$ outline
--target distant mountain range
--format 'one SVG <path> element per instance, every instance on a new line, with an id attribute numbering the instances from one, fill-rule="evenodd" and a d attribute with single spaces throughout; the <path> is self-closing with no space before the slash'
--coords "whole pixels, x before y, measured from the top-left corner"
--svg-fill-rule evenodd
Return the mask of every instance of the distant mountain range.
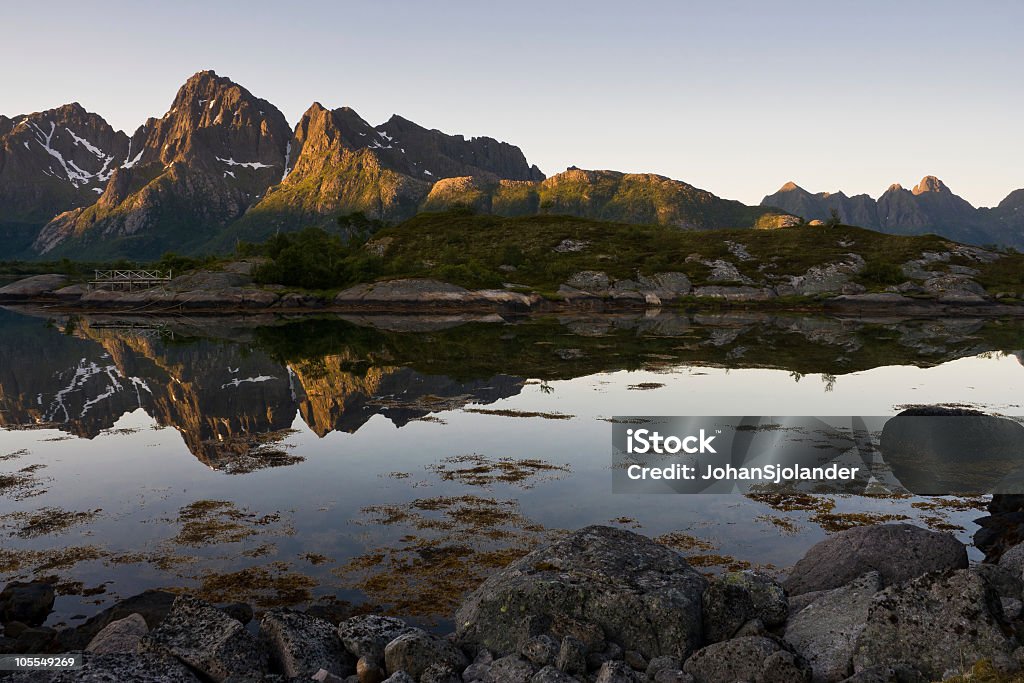
<path id="1" fill-rule="evenodd" d="M 760 204 L 764 207 L 774 207 L 809 220 L 827 220 L 834 209 L 842 222 L 894 234 L 915 234 L 934 233 L 962 242 L 984 245 L 991 244 L 1024 247 L 1024 189 L 1013 191 L 995 208 L 976 208 L 954 193 L 936 176 L 926 176 L 910 191 L 894 183 L 876 200 L 865 194 L 849 196 L 842 192 L 813 194 L 791 182 L 786 183 L 776 193 L 766 196 Z"/>
<path id="2" fill-rule="evenodd" d="M 278 231 L 316 225 L 333 226 L 337 216 L 358 211 L 385 222 L 397 222 L 423 211 L 438 211 L 462 204 L 507 216 L 547 212 L 700 229 L 771 224 L 780 219 L 777 211 L 726 200 L 682 182 L 654 175 L 572 169 L 548 179 L 517 147 L 484 136 L 470 139 L 427 129 L 397 115 L 374 127 L 346 106 L 332 111 L 315 102 L 292 129 L 276 106 L 210 70 L 189 77 L 162 118 L 150 118 L 130 136 L 112 129 L 103 119 L 76 104 L 12 118 L 0 116 L 0 257 L 153 258 L 168 250 L 190 253 L 231 250 L 237 240 L 260 240 Z"/>
<path id="3" fill-rule="evenodd" d="M 0 258 L 154 258 L 169 250 L 185 253 L 229 252 L 239 240 L 259 241 L 274 233 L 315 225 L 334 228 L 336 217 L 357 211 L 392 224 L 424 211 L 440 211 L 467 204 L 478 211 L 513 216 L 547 213 L 691 229 L 785 226 L 794 218 L 827 219 L 833 207 L 845 223 L 896 233 L 936 232 L 969 243 L 1022 245 L 1024 228 L 1024 189 L 1013 193 L 995 209 L 976 209 L 930 176 L 911 192 L 894 185 L 876 201 L 866 195 L 812 194 L 790 183 L 755 207 L 720 198 L 686 183 L 656 175 L 571 168 L 548 179 L 517 147 L 485 136 L 470 139 L 425 128 L 397 115 L 374 127 L 348 107 L 330 110 L 315 102 L 292 129 L 276 106 L 212 71 L 202 71 L 186 80 L 163 117 L 146 120 L 131 136 L 113 129 L 103 118 L 73 103 L 51 110 L 8 118 L 0 114 Z"/>

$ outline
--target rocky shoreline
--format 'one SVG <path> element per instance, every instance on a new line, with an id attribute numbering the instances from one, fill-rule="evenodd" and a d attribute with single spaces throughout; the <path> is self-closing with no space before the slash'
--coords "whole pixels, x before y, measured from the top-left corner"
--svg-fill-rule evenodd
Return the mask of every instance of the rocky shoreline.
<path id="1" fill-rule="evenodd" d="M 981 660 L 1007 675 L 1024 671 L 1024 552 L 1006 551 L 998 562 L 970 566 L 965 546 L 949 535 L 901 523 L 858 527 L 835 534 L 813 546 L 782 581 L 752 570 L 707 577 L 692 569 L 681 554 L 633 532 L 602 526 L 585 527 L 529 554 L 493 575 L 463 600 L 455 616 L 456 632 L 447 635 L 428 632 L 391 616 L 272 609 L 255 617 L 248 605 L 211 605 L 190 596 L 152 590 L 121 602 L 76 627 L 58 630 L 41 627 L 53 604 L 53 588 L 46 583 L 13 583 L 0 592 L 0 618 L 5 624 L 0 653 L 84 652 L 85 667 L 78 671 L 12 674 L 10 681 L 321 681 L 355 683 L 572 683 L 657 683 L 926 682 L 957 676 Z"/>
<path id="2" fill-rule="evenodd" d="M 682 273 L 665 273 L 649 278 L 613 281 L 600 272 L 580 272 L 551 296 L 514 288 L 473 290 L 432 279 L 401 279 L 355 285 L 336 293 L 297 291 L 278 286 L 254 284 L 245 264 L 238 264 L 233 270 L 196 272 L 176 278 L 166 285 L 131 291 L 92 288 L 86 284 L 70 284 L 67 276 L 52 274 L 32 276 L 0 287 L 0 305 L 45 306 L 67 312 L 110 312 L 158 315 L 186 312 L 191 314 L 235 312 L 400 314 L 561 312 L 571 310 L 604 311 L 655 309 L 665 306 L 704 308 L 761 308 L 777 310 L 938 315 L 1024 316 L 1024 307 L 959 281 L 938 283 L 931 289 L 877 292 L 850 287 L 846 279 L 808 284 L 802 288 L 723 285 L 694 287 Z"/>

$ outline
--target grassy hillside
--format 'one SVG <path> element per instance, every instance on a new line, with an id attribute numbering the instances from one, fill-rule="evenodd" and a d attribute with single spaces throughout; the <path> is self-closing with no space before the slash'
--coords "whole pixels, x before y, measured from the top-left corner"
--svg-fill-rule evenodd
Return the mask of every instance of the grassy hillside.
<path id="1" fill-rule="evenodd" d="M 724 259 L 735 265 L 740 274 L 755 281 L 771 280 L 773 276 L 800 275 L 812 267 L 844 260 L 853 252 L 863 257 L 868 265 L 858 280 L 872 291 L 903 281 L 901 265 L 928 252 L 948 252 L 950 242 L 937 236 L 896 236 L 848 226 L 830 228 L 806 226 L 775 230 L 684 231 L 658 226 L 596 221 L 564 216 L 536 216 L 509 218 L 450 211 L 442 214 L 421 214 L 401 224 L 378 231 L 365 248 L 381 256 L 380 268 L 385 275 L 434 277 L 470 287 L 495 286 L 510 282 L 541 291 L 553 291 L 575 273 L 588 270 L 603 271 L 614 279 L 669 272 L 683 272 L 696 284 L 706 283 L 711 269 L 703 262 Z M 991 264 L 980 264 L 955 254 L 948 263 L 979 269 L 978 281 L 989 289 L 1020 293 L 1024 287 L 1024 255 L 1010 254 Z M 732 251 L 739 244 L 750 258 L 738 259 Z M 582 245 L 579 251 L 565 251 L 565 245 Z"/>

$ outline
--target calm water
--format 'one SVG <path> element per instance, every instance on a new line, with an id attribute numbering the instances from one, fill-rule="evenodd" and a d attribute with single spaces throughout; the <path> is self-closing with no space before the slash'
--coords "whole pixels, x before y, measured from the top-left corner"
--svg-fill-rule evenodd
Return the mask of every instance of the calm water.
<path id="1" fill-rule="evenodd" d="M 739 495 L 610 495 L 611 415 L 889 415 L 912 403 L 962 404 L 1017 415 L 1024 374 L 1016 349 L 1024 347 L 1020 322 L 971 320 L 905 321 L 738 315 L 549 318 L 518 321 L 386 318 L 363 320 L 188 319 L 69 318 L 0 310 L 0 581 L 56 575 L 61 593 L 51 623 L 71 623 L 115 600 L 152 587 L 188 587 L 214 600 L 244 599 L 264 606 L 336 599 L 381 606 L 444 627 L 460 594 L 507 561 L 560 530 L 603 522 L 663 537 L 708 571 L 751 565 L 782 572 L 828 530 L 873 519 L 905 518 L 952 531 L 969 544 L 983 500 L 823 497 L 771 505 Z"/>

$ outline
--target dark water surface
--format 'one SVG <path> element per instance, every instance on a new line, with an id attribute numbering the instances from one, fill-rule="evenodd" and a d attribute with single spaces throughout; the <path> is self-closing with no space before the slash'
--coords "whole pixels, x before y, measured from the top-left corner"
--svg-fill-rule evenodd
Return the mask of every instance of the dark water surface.
<path id="1" fill-rule="evenodd" d="M 36 311 L 0 311 L 0 583 L 17 578 L 56 576 L 61 594 L 50 623 L 68 622 L 150 587 L 190 588 L 213 600 L 248 600 L 262 607 L 339 599 L 378 606 L 445 627 L 458 598 L 492 571 L 560 530 L 600 523 L 635 529 L 679 548 L 708 571 L 751 565 L 782 572 L 829 531 L 871 521 L 903 518 L 954 533 L 968 544 L 984 499 L 830 496 L 759 499 L 738 495 L 611 495 L 609 417 L 616 415 L 891 415 L 906 405 L 944 403 L 1020 415 L 1022 323 L 996 320 L 870 320 L 743 314 L 548 317 L 509 321 L 498 318 L 329 318 L 291 322 L 270 317 L 160 320 L 117 316 L 69 318 Z"/>

